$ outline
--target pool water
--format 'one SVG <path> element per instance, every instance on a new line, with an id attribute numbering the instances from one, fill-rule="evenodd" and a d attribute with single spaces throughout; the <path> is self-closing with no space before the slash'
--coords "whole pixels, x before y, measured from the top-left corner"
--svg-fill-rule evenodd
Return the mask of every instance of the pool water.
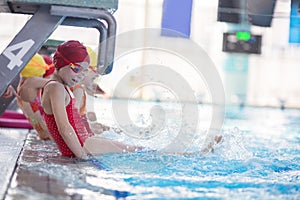
<path id="1" fill-rule="evenodd" d="M 120 154 L 108 154 L 94 157 L 87 161 L 82 161 L 74 159 L 61 158 L 53 143 L 34 140 L 34 145 L 28 144 L 25 150 L 40 152 L 33 156 L 28 156 L 20 161 L 21 170 L 37 174 L 41 177 L 47 177 L 55 182 L 63 185 L 59 192 L 42 191 L 26 184 L 20 184 L 20 180 L 15 178 L 15 185 L 21 185 L 10 190 L 9 194 L 36 198 L 57 199 L 80 199 L 300 199 L 300 110 L 294 109 L 281 110 L 273 108 L 227 107 L 222 131 L 223 139 L 221 143 L 216 146 L 213 153 L 205 154 L 196 153 L 200 150 L 202 137 L 195 138 L 189 149 L 196 154 L 179 155 L 162 153 L 159 151 L 147 150 L 139 152 Z M 130 140 L 128 135 L 118 135 L 112 132 L 107 132 L 103 135 L 132 143 L 144 144 L 149 147 L 153 142 Z M 199 105 L 200 110 L 209 110 L 209 106 Z M 205 133 L 200 129 L 198 133 Z"/>

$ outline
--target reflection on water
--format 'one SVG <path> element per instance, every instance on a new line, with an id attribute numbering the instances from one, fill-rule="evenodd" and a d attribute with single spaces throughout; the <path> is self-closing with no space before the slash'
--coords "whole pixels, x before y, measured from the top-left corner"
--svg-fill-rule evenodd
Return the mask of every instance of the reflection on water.
<path id="1" fill-rule="evenodd" d="M 213 153 L 204 155 L 197 153 L 201 147 L 204 131 L 199 127 L 199 136 L 195 138 L 189 149 L 196 153 L 191 155 L 171 155 L 152 150 L 125 154 L 108 154 L 95 157 L 85 162 L 59 156 L 54 144 L 50 142 L 38 141 L 34 134 L 30 134 L 11 187 L 8 192 L 8 196 L 11 200 L 20 197 L 25 197 L 52 199 L 141 199 L 200 198 L 241 199 L 300 199 L 300 181 L 300 129 L 297 123 L 300 117 L 300 110 L 290 110 L 247 108 L 232 107 L 227 109 L 224 127 L 222 131 L 223 135 L 223 142 L 216 147 Z M 119 135 L 106 131 L 105 136 L 132 143 L 137 141 L 126 135 Z M 144 140 L 138 144 L 146 144 L 148 140 Z M 204 122 L 206 117 L 200 117 Z M 152 141 L 147 145 L 151 147 Z M 168 130 L 173 130 L 171 125 Z M 207 109 L 203 107 L 203 113 Z"/>

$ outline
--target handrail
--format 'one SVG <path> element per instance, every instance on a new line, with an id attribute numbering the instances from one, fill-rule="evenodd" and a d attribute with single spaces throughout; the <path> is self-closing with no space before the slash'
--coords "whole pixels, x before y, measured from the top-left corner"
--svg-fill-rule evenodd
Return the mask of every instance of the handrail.
<path id="1" fill-rule="evenodd" d="M 90 19 L 91 18 L 98 19 L 102 19 L 106 21 L 108 26 L 107 31 L 106 52 L 106 58 L 103 66 L 98 66 L 97 70 L 99 74 L 107 74 L 111 72 L 113 65 L 115 46 L 116 25 L 116 21 L 112 14 L 105 10 L 81 8 L 72 7 L 70 8 L 63 6 L 51 6 L 51 11 L 50 11 L 52 15 L 62 16 L 73 17 L 77 17 Z"/>

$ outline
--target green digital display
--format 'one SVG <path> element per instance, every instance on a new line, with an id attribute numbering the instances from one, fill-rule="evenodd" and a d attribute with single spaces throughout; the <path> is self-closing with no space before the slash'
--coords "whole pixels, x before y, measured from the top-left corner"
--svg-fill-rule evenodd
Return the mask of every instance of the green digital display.
<path id="1" fill-rule="evenodd" d="M 248 32 L 236 32 L 236 36 L 238 40 L 242 40 L 246 41 L 250 40 L 251 36 L 252 35 Z"/>

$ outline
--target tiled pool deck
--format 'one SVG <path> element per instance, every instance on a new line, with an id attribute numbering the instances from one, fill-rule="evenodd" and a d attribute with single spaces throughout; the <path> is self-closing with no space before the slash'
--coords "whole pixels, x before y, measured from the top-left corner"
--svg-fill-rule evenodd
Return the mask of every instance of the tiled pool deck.
<path id="1" fill-rule="evenodd" d="M 1 157 L 0 164 L 0 195 L 1 199 L 5 199 L 6 194 L 7 196 L 7 191 L 10 185 L 13 174 L 14 174 L 17 167 L 17 163 L 18 159 L 23 147 L 28 131 L 29 130 L 17 129 L 7 129 L 1 128 L 0 131 L 0 153 Z"/>
<path id="2" fill-rule="evenodd" d="M 0 153 L 1 157 L 0 166 L 0 195 L 1 199 L 9 200 L 14 199 L 66 199 L 82 199 L 75 194 L 71 195 L 66 192 L 67 185 L 36 170 L 29 170 L 31 165 L 46 163 L 75 164 L 74 160 L 60 156 L 53 142 L 49 141 L 42 141 L 37 138 L 37 134 L 35 132 L 24 129 L 12 129 L 0 128 Z"/>
<path id="3" fill-rule="evenodd" d="M 16 129 L 0 128 L 0 154 L 1 158 L 0 165 L 0 199 L 7 200 L 33 199 L 42 200 L 91 199 L 111 200 L 116 199 L 116 193 L 112 190 L 108 190 L 101 187 L 92 187 L 93 195 L 85 190 L 91 185 L 87 182 L 88 170 L 94 165 L 89 162 L 82 162 L 78 159 L 61 156 L 54 142 L 41 140 L 37 136 L 36 132 L 25 129 Z"/>

